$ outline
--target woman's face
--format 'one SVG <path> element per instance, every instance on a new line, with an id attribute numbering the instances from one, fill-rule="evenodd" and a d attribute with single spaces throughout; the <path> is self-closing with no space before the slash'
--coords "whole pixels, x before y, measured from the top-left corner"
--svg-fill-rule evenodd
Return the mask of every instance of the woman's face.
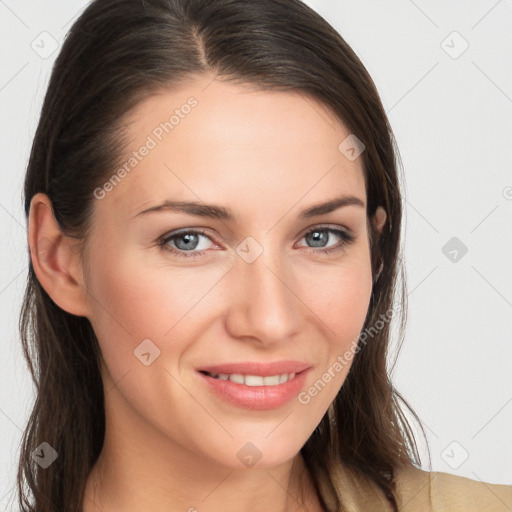
<path id="1" fill-rule="evenodd" d="M 244 87 L 212 81 L 210 76 L 145 100 L 129 116 L 127 127 L 129 142 L 121 167 L 126 164 L 106 185 L 95 191 L 93 229 L 87 244 L 85 283 L 88 315 L 99 341 L 104 360 L 107 421 L 136 448 L 138 440 L 155 457 L 168 458 L 169 449 L 228 467 L 271 467 L 292 458 L 306 442 L 340 389 L 352 363 L 345 353 L 354 349 L 369 306 L 372 283 L 366 213 L 366 196 L 361 158 L 348 158 L 338 147 L 349 135 L 328 110 L 311 98 L 292 92 L 257 92 Z M 199 371 L 212 366 L 251 362 L 263 365 L 240 373 L 257 376 L 293 373 L 292 367 L 278 367 L 284 360 L 307 370 L 288 382 L 273 386 L 271 380 L 248 379 L 248 385 L 206 376 Z M 344 196 L 358 198 L 348 205 L 305 214 L 311 208 Z M 182 203 L 182 208 L 159 207 L 167 201 Z"/>

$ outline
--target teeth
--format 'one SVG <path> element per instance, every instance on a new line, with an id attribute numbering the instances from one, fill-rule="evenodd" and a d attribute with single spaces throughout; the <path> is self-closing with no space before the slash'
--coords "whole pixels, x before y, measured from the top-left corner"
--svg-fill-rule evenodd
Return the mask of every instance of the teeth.
<path id="1" fill-rule="evenodd" d="M 233 382 L 241 384 L 244 384 L 244 376 L 240 374 L 233 374 L 228 377 L 232 382 Z"/>
<path id="2" fill-rule="evenodd" d="M 273 376 L 258 376 L 252 375 L 213 373 L 207 373 L 212 377 L 217 378 L 220 380 L 229 380 L 233 382 L 250 386 L 274 386 L 288 381 L 295 377 L 295 373 L 275 375 Z"/>

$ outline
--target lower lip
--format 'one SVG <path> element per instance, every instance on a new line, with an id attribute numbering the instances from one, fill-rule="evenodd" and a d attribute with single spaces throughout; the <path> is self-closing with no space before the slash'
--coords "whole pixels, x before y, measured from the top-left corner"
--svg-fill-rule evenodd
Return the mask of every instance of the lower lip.
<path id="1" fill-rule="evenodd" d="M 284 383 L 272 386 L 250 386 L 243 384 L 235 383 L 229 380 L 220 380 L 198 372 L 208 386 L 212 390 L 228 402 L 238 407 L 255 410 L 268 410 L 278 408 L 284 405 L 297 396 L 304 384 L 305 380 L 310 368 L 296 374 L 294 378 Z"/>

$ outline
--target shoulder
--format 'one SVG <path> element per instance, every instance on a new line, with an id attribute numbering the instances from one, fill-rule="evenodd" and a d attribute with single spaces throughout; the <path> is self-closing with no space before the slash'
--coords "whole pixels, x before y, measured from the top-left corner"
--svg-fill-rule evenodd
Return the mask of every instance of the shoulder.
<path id="1" fill-rule="evenodd" d="M 512 512 L 512 485 L 492 484 L 442 472 L 428 472 L 412 466 L 396 470 L 397 493 L 400 501 L 399 506 L 403 512 L 415 512 L 424 511 L 441 512 L 445 511 L 478 512 L 485 510 L 487 512 Z"/>
<path id="2" fill-rule="evenodd" d="M 411 466 L 395 469 L 396 493 L 399 512 L 512 512 L 512 485 L 492 484 L 442 472 L 430 472 Z M 366 476 L 343 464 L 334 464 L 331 469 L 335 491 L 345 510 L 352 512 L 364 512 L 370 510 L 391 511 L 391 506 L 375 483 Z M 330 512 L 337 509 L 326 499 Z M 327 491 L 324 498 L 328 498 Z"/>

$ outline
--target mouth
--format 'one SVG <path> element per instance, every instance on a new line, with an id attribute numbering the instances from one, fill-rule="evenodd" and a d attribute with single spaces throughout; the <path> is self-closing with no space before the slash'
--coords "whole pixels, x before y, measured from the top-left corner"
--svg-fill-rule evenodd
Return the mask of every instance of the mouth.
<path id="1" fill-rule="evenodd" d="M 197 374 L 210 391 L 226 402 L 240 408 L 255 410 L 268 410 L 282 407 L 292 401 L 304 387 L 308 375 L 312 367 L 308 365 L 301 365 L 302 369 L 295 362 L 295 371 L 284 371 L 276 372 L 275 365 L 260 365 L 250 364 L 235 364 L 219 366 L 207 369 L 197 369 Z M 290 370 L 290 364 L 287 364 L 286 370 Z M 280 370 L 285 367 L 281 363 Z M 255 366 L 261 369 L 256 371 Z"/>
<path id="2" fill-rule="evenodd" d="M 245 362 L 235 362 L 212 365 L 207 365 L 197 368 L 197 371 L 223 380 L 227 380 L 234 376 L 234 382 L 242 383 L 240 376 L 246 377 L 249 377 L 248 381 L 249 385 L 256 380 L 260 382 L 257 378 L 274 377 L 268 380 L 269 386 L 274 382 L 279 385 L 281 378 L 285 381 L 292 374 L 296 374 L 311 367 L 309 363 L 301 361 L 281 360 L 282 361 L 264 362 L 247 361 Z"/>
<path id="3" fill-rule="evenodd" d="M 234 373 L 230 374 L 224 373 L 215 373 L 201 370 L 200 373 L 218 380 L 227 380 L 239 384 L 244 384 L 248 386 L 276 386 L 287 382 L 295 378 L 296 374 L 302 372 L 294 372 L 263 376 L 261 375 L 257 375 Z"/>

